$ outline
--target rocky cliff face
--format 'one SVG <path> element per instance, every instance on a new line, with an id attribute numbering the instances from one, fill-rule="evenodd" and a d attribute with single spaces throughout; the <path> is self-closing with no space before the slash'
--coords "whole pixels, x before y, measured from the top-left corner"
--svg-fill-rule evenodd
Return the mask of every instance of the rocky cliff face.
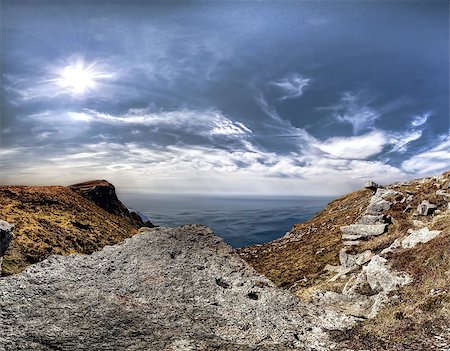
<path id="1" fill-rule="evenodd" d="M 333 345 L 324 330 L 347 327 L 352 323 L 351 319 L 301 301 L 286 291 L 278 289 L 265 277 L 257 273 L 207 227 L 191 225 L 175 229 L 161 228 L 145 229 L 122 244 L 106 248 L 91 255 L 54 256 L 30 267 L 23 273 L 0 280 L 0 350 L 174 350 L 329 350 Z"/>
<path id="2" fill-rule="evenodd" d="M 92 202 L 109 213 L 128 218 L 136 225 L 139 227 L 155 227 L 150 221 L 143 221 L 141 217 L 134 212 L 130 212 L 118 198 L 115 189 L 114 185 L 105 180 L 96 180 L 75 184 L 68 187 L 76 193 Z"/>
<path id="3" fill-rule="evenodd" d="M 450 349 L 450 287 L 448 283 L 450 268 L 450 171 L 440 176 L 389 185 L 384 188 L 370 181 L 365 189 L 348 195 L 329 204 L 326 209 L 308 222 L 297 225 L 284 237 L 273 242 L 241 249 L 239 254 L 261 273 L 265 274 L 280 286 L 287 288 L 298 296 L 319 306 L 342 312 L 365 322 L 339 336 L 350 347 L 376 350 L 401 349 L 407 350 Z"/>

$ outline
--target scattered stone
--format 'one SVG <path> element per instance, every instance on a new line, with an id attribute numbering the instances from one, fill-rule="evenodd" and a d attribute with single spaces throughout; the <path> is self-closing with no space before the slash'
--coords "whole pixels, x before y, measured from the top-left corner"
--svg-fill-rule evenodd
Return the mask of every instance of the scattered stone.
<path id="1" fill-rule="evenodd" d="M 343 234 L 342 237 L 343 240 L 356 240 L 364 238 L 367 238 L 380 235 L 386 232 L 387 224 L 377 224 L 373 225 L 359 224 L 352 224 L 350 225 L 341 227 L 340 229 Z"/>
<path id="2" fill-rule="evenodd" d="M 346 246 L 356 246 L 360 244 L 360 241 L 358 240 L 350 240 L 346 241 L 343 241 L 343 245 Z"/>
<path id="3" fill-rule="evenodd" d="M 1 274 L 1 269 L 3 258 L 7 250 L 8 249 L 13 237 L 13 231 L 14 226 L 6 221 L 0 220 L 0 272 Z"/>
<path id="4" fill-rule="evenodd" d="M 376 183 L 372 181 L 366 181 L 364 185 L 364 188 L 374 191 L 376 191 L 380 186 Z"/>
<path id="5" fill-rule="evenodd" d="M 448 193 L 442 190 L 437 190 L 436 193 L 436 195 L 447 197 L 449 197 L 450 199 L 450 193 Z"/>
<path id="6" fill-rule="evenodd" d="M 370 260 L 373 255 L 371 251 L 367 250 L 359 254 L 352 255 L 347 253 L 345 248 L 344 248 L 340 250 L 339 258 L 342 267 L 347 268 L 357 265 L 361 266 Z"/>
<path id="7" fill-rule="evenodd" d="M 420 215 L 425 216 L 431 215 L 437 208 L 437 206 L 433 204 L 426 200 L 424 200 L 418 205 L 417 209 L 417 213 Z"/>

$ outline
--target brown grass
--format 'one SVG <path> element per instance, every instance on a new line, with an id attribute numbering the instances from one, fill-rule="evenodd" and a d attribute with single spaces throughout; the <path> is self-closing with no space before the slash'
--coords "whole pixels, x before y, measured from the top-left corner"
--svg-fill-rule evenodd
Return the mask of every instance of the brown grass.
<path id="1" fill-rule="evenodd" d="M 1 186 L 0 191 L 0 219 L 5 220 L 15 225 L 13 242 L 3 261 L 2 274 L 13 274 L 21 271 L 30 264 L 41 261 L 52 254 L 91 253 L 107 245 L 115 244 L 132 235 L 137 231 L 128 219 L 110 214 L 67 188 L 59 186 L 43 187 Z"/>

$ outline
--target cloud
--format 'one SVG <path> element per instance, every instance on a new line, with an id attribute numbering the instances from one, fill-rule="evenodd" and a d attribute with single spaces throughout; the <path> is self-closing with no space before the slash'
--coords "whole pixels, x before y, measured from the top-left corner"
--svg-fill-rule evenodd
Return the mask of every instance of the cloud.
<path id="1" fill-rule="evenodd" d="M 406 152 L 408 148 L 408 144 L 421 138 L 422 134 L 422 130 L 409 130 L 405 132 L 390 133 L 390 142 L 393 146 L 391 150 L 388 152 L 397 152 L 402 153 Z"/>
<path id="2" fill-rule="evenodd" d="M 414 116 L 411 122 L 412 127 L 416 127 L 424 125 L 427 121 L 431 114 L 431 112 L 427 112 L 421 115 Z"/>
<path id="3" fill-rule="evenodd" d="M 363 131 L 373 128 L 374 122 L 381 116 L 366 104 L 362 99 L 361 94 L 354 94 L 349 92 L 345 92 L 342 97 L 340 103 L 330 108 L 330 109 L 335 111 L 334 117 L 338 122 L 350 124 L 352 127 L 354 134 L 358 134 Z"/>
<path id="4" fill-rule="evenodd" d="M 271 84 L 279 88 L 283 91 L 284 95 L 279 99 L 282 100 L 296 98 L 302 96 L 306 87 L 310 85 L 312 79 L 305 78 L 298 74 L 293 74 L 290 76 L 282 79 L 278 81 L 271 82 Z"/>
<path id="5" fill-rule="evenodd" d="M 241 122 L 233 121 L 225 116 L 219 111 L 211 110 L 203 111 L 191 110 L 187 109 L 171 111 L 159 111 L 153 112 L 148 109 L 133 109 L 122 115 L 114 115 L 93 110 L 85 109 L 80 112 L 74 111 L 63 112 L 55 111 L 48 111 L 28 116 L 27 120 L 43 122 L 50 124 L 60 123 L 64 124 L 71 123 L 99 123 L 112 126 L 124 128 L 135 128 L 144 127 L 148 127 L 154 130 L 162 133 L 165 131 L 182 131 L 186 134 L 198 135 L 208 137 L 221 136 L 233 138 L 238 137 L 244 137 L 253 133 L 251 130 Z"/>
<path id="6" fill-rule="evenodd" d="M 403 170 L 409 173 L 414 173 L 420 175 L 436 174 L 437 173 L 449 170 L 450 168 L 450 137 L 446 136 L 439 144 L 415 155 L 409 159 L 403 162 L 401 166 Z"/>
<path id="7" fill-rule="evenodd" d="M 350 137 L 332 137 L 323 142 L 314 143 L 313 146 L 326 153 L 331 158 L 338 158 L 351 160 L 353 159 L 357 159 L 361 160 L 366 159 L 381 153 L 384 147 L 388 142 L 387 136 L 382 131 L 375 131 L 370 133 L 358 136 Z"/>

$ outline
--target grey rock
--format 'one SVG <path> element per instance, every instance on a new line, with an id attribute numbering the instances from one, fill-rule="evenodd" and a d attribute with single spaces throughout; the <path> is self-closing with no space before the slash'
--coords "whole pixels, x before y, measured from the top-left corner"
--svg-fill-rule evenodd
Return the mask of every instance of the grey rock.
<path id="1" fill-rule="evenodd" d="M 352 224 L 350 225 L 341 227 L 340 229 L 343 234 L 342 237 L 343 240 L 356 240 L 364 238 L 367 238 L 380 235 L 386 232 L 387 224 L 377 224 L 373 225 L 359 224 Z"/>
<path id="2" fill-rule="evenodd" d="M 432 214 L 437 208 L 437 206 L 433 204 L 426 200 L 424 200 L 418 205 L 417 209 L 417 213 L 420 215 L 425 216 Z"/>
<path id="3" fill-rule="evenodd" d="M 369 261 L 373 255 L 371 251 L 367 250 L 359 254 L 352 255 L 347 253 L 345 248 L 344 248 L 340 250 L 339 258 L 342 267 L 347 268 L 357 265 L 361 266 L 362 265 Z"/>
<path id="4" fill-rule="evenodd" d="M 301 301 L 288 292 L 277 288 L 265 277 L 257 273 L 235 253 L 233 249 L 204 226 L 191 225 L 178 228 L 144 228 L 138 234 L 119 245 L 108 247 L 91 255 L 53 256 L 42 262 L 31 266 L 22 273 L 0 280 L 0 350 L 169 350 L 329 350 L 335 346 L 327 337 L 325 329 L 348 328 L 354 319 Z"/>
<path id="5" fill-rule="evenodd" d="M 386 216 L 381 214 L 382 215 L 364 215 L 359 219 L 357 223 L 360 224 L 365 224 L 369 225 L 378 224 L 383 224 L 387 222 L 387 220 Z"/>
<path id="6" fill-rule="evenodd" d="M 380 187 L 378 184 L 372 181 L 366 181 L 364 185 L 364 188 L 369 189 L 375 191 Z"/>
<path id="7" fill-rule="evenodd" d="M 408 230 L 409 235 L 403 238 L 399 238 L 394 241 L 389 247 L 383 250 L 380 254 L 383 255 L 387 253 L 391 252 L 398 248 L 402 248 L 406 249 L 414 247 L 421 243 L 426 243 L 437 237 L 442 231 L 431 231 L 426 227 L 415 230 Z"/>
<path id="8" fill-rule="evenodd" d="M 1 270 L 3 258 L 13 238 L 13 230 L 14 226 L 7 222 L 6 221 L 0 220 L 0 272 L 1 274 Z"/>
<path id="9" fill-rule="evenodd" d="M 396 289 L 397 287 L 405 285 L 412 282 L 412 278 L 404 273 L 393 271 L 390 268 L 386 259 L 376 254 L 370 261 L 367 266 L 363 269 L 366 276 L 367 281 L 372 290 L 378 292 L 382 292 L 387 293 Z"/>

